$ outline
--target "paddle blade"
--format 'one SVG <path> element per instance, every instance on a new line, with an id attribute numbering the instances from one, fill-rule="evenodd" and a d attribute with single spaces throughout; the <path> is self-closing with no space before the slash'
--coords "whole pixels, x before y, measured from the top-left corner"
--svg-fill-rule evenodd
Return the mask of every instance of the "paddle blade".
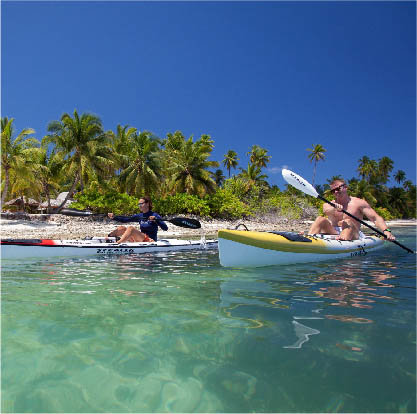
<path id="1" fill-rule="evenodd" d="M 201 228 L 201 224 L 198 220 L 190 218 L 176 217 L 175 218 L 168 220 L 171 223 L 177 226 L 186 228 L 195 229 Z"/>
<path id="2" fill-rule="evenodd" d="M 289 184 L 293 186 L 304 193 L 314 197 L 317 198 L 319 195 L 315 189 L 311 184 L 301 177 L 295 173 L 289 170 L 285 169 L 282 170 L 282 175 L 285 180 Z"/>

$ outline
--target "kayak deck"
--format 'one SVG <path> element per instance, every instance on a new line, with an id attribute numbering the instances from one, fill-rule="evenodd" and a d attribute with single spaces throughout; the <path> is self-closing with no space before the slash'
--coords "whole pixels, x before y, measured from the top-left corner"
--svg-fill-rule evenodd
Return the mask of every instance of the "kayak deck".
<path id="1" fill-rule="evenodd" d="M 149 252 L 168 251 L 211 248 L 217 247 L 217 240 L 191 240 L 169 239 L 162 239 L 155 242 L 116 243 L 115 238 L 97 238 L 78 240 L 25 239 L 5 239 L 1 240 L 1 251 L 2 259 L 12 259 L 30 257 L 76 256 L 101 255 L 116 255 L 137 254 Z"/>
<path id="2" fill-rule="evenodd" d="M 383 240 L 375 236 L 365 236 L 357 240 L 347 241 L 337 240 L 337 236 L 329 235 L 312 235 L 304 236 L 291 232 L 261 232 L 234 230 L 221 230 L 218 232 L 220 264 L 224 267 L 258 267 L 263 266 L 314 262 L 345 257 L 365 256 L 370 250 L 374 250 L 383 246 Z"/>

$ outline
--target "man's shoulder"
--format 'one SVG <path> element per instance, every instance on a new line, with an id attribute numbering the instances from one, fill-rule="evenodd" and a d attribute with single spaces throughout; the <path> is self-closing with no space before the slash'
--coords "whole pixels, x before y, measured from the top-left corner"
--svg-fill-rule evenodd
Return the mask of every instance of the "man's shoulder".
<path id="1" fill-rule="evenodd" d="M 369 203 L 364 199 L 356 197 L 351 196 L 351 203 L 358 206 L 367 206 Z"/>

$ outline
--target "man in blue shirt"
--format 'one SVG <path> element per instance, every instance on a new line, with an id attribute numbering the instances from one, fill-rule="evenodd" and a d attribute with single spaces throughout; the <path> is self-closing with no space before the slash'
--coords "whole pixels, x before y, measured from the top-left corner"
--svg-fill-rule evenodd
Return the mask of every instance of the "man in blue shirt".
<path id="1" fill-rule="evenodd" d="M 130 222 L 140 222 L 140 231 L 133 226 L 120 226 L 108 235 L 110 237 L 121 237 L 116 243 L 131 242 L 148 242 L 157 241 L 158 226 L 164 231 L 168 230 L 168 227 L 159 214 L 152 211 L 152 203 L 150 197 L 144 197 L 139 200 L 139 206 L 141 213 L 131 216 L 116 216 L 112 213 L 108 213 L 108 217 L 117 221 L 125 223 Z"/>

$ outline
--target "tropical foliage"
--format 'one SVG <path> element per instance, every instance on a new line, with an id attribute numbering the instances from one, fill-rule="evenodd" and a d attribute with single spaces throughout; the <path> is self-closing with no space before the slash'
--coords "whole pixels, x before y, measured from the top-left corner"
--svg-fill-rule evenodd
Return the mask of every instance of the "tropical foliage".
<path id="1" fill-rule="evenodd" d="M 252 216 L 270 221 L 277 216 L 286 216 L 290 218 L 313 218 L 321 208 L 321 202 L 305 195 L 289 185 L 282 192 L 278 187 L 269 185 L 266 170 L 271 160 L 268 150 L 254 144 L 246 154 L 249 160 L 246 168 L 240 166 L 237 152 L 229 149 L 220 164 L 227 170 L 228 179 L 224 175 L 219 163 L 211 158 L 215 143 L 209 135 L 203 134 L 197 140 L 192 136 L 187 138 L 179 130 L 158 138 L 151 132 L 128 125 L 117 125 L 114 131 L 105 131 L 99 116 L 87 113 L 79 114 L 76 110 L 71 114 L 64 113 L 60 119 L 49 123 L 48 134 L 40 140 L 34 138 L 35 130 L 27 128 L 18 133 L 13 130 L 13 119 L 1 118 L 1 138 L 2 206 L 8 199 L 32 197 L 47 204 L 61 192 L 68 192 L 66 200 L 74 194 L 76 201 L 73 207 L 101 213 L 112 211 L 118 214 L 136 214 L 138 199 L 144 195 L 151 195 L 154 201 L 154 209 L 164 215 L 175 214 L 194 214 L 199 216 L 235 219 Z M 357 170 L 358 176 L 348 180 L 350 194 L 366 199 L 385 219 L 416 217 L 416 187 L 401 168 L 394 172 L 394 162 L 387 156 L 375 161 L 364 155 L 358 162 Z M 314 163 L 313 182 L 316 176 L 317 162 L 324 160 L 326 149 L 319 143 L 308 149 L 310 161 Z M 325 184 L 316 185 L 317 190 L 329 197 L 329 183 L 340 175 L 329 178 Z M 392 187 L 386 185 L 392 178 L 398 185 Z"/>

